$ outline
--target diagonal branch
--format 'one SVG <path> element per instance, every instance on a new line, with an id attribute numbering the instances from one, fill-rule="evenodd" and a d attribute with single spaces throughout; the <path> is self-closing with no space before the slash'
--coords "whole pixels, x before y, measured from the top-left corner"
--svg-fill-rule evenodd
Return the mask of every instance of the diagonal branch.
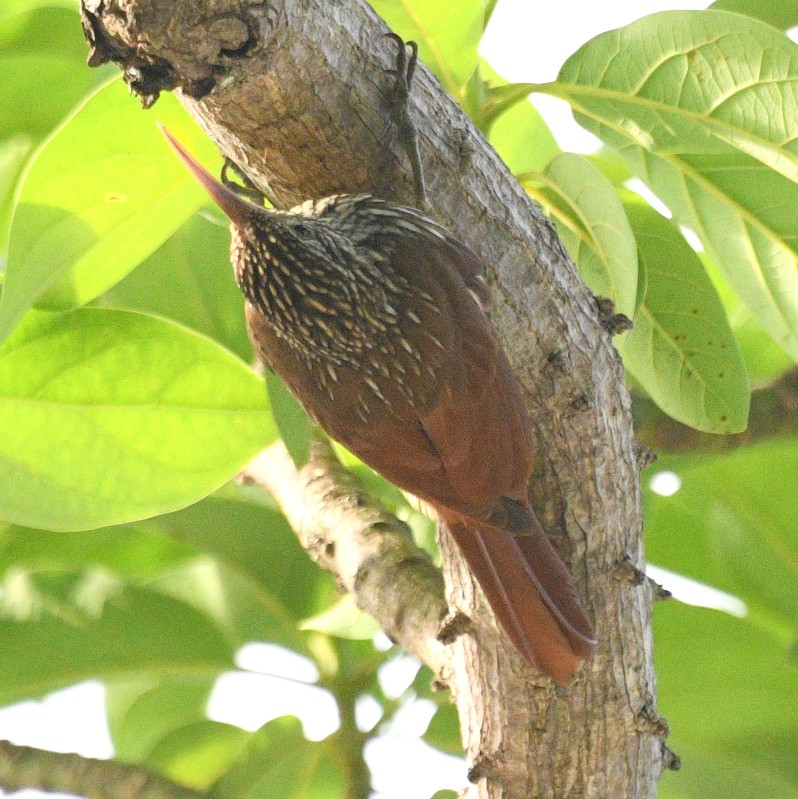
<path id="1" fill-rule="evenodd" d="M 113 761 L 88 758 L 72 753 L 68 754 L 15 745 L 7 741 L 0 741 L 0 786 L 7 791 L 15 791 L 27 788 L 36 788 L 44 791 L 73 794 L 91 799 L 206 799 L 207 794 L 193 790 L 153 773 L 142 767 Z"/>
<path id="2" fill-rule="evenodd" d="M 432 563 L 427 553 L 416 546 L 407 525 L 387 512 L 365 493 L 354 477 L 337 459 L 328 441 L 317 437 L 312 441 L 308 463 L 298 471 L 283 444 L 275 444 L 257 457 L 243 473 L 243 478 L 262 487 L 274 496 L 303 546 L 320 565 L 334 575 L 343 589 L 353 595 L 358 607 L 372 615 L 392 639 L 427 664 L 442 682 L 447 680 L 447 653 L 439 638 L 447 612 L 442 574 Z"/>

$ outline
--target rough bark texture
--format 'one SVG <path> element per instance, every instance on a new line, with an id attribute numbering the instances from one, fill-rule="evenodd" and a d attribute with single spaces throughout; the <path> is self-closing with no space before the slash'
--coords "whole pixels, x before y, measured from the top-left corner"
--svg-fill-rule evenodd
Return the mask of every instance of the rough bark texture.
<path id="1" fill-rule="evenodd" d="M 643 566 L 638 463 L 622 369 L 611 341 L 598 322 L 595 302 L 578 278 L 550 226 L 450 98 L 424 69 L 417 71 L 410 108 L 417 125 L 435 215 L 485 260 L 493 294 L 492 316 L 525 391 L 536 444 L 538 468 L 530 491 L 535 508 L 574 574 L 601 642 L 599 653 L 570 688 L 563 690 L 528 669 L 492 625 L 484 601 L 450 542 L 441 541 L 452 604 L 478 620 L 475 635 L 463 635 L 452 647 L 452 682 L 475 786 L 473 796 L 553 799 L 654 797 L 660 771 L 670 763 L 662 740 L 666 727 L 656 715 L 648 582 L 628 578 Z M 387 120 L 385 70 L 393 66 L 395 47 L 382 36 L 386 29 L 370 9 L 359 1 L 277 0 L 272 5 L 229 0 L 83 0 L 90 35 L 95 44 L 94 63 L 110 57 L 126 66 L 129 82 L 147 95 L 172 86 L 224 152 L 245 167 L 279 207 L 332 193 L 369 191 L 395 200 L 413 202 L 410 171 Z"/>
<path id="2" fill-rule="evenodd" d="M 263 452 L 245 470 L 243 478 L 264 488 L 273 495 L 304 547 L 317 562 L 336 577 L 341 588 L 354 596 L 358 606 L 376 618 L 390 637 L 429 666 L 442 684 L 449 682 L 449 658 L 443 644 L 438 640 L 447 620 L 448 613 L 442 576 L 425 551 L 416 546 L 408 526 L 387 512 L 365 494 L 358 482 L 339 462 L 327 441 L 314 439 L 307 464 L 298 471 L 284 446 L 278 443 Z"/>

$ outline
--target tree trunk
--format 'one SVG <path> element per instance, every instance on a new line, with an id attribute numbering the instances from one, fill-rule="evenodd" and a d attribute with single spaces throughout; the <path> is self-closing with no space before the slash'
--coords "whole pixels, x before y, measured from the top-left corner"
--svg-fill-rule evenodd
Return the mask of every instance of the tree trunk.
<path id="1" fill-rule="evenodd" d="M 620 359 L 597 318 L 595 303 L 538 207 L 534 206 L 478 131 L 425 69 L 418 69 L 409 108 L 418 129 L 434 215 L 484 259 L 492 291 L 492 316 L 525 392 L 536 447 L 537 469 L 530 491 L 536 511 L 573 572 L 601 643 L 597 655 L 567 690 L 527 668 L 491 622 L 491 614 L 451 541 L 441 540 L 447 591 L 453 605 L 477 621 L 474 633 L 461 636 L 451 647 L 451 686 L 458 707 L 475 797 L 623 799 L 654 797 L 660 772 L 670 761 L 663 742 L 666 726 L 656 713 L 650 618 L 651 588 L 637 570 L 643 570 L 638 454 Z M 361 0 L 276 0 L 272 6 L 257 0 L 84 0 L 84 16 L 96 64 L 109 57 L 126 67 L 128 82 L 146 96 L 172 88 L 225 154 L 243 166 L 279 208 L 336 192 L 367 192 L 412 204 L 412 174 L 390 123 L 386 99 L 396 47 L 383 36 L 387 28 Z"/>

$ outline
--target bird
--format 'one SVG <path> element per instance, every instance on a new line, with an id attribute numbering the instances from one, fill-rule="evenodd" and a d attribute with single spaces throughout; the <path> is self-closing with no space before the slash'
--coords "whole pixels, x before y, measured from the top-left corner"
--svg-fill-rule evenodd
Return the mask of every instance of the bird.
<path id="1" fill-rule="evenodd" d="M 270 209 L 247 200 L 227 182 L 216 180 L 162 125 L 162 131 L 178 156 L 231 222 L 231 259 L 236 280 L 244 296 L 247 327 L 256 354 L 267 368 L 278 374 L 320 427 L 377 472 L 431 506 L 460 549 L 498 621 L 523 658 L 564 686 L 572 681 L 583 660 L 593 657 L 597 644 L 591 625 L 578 599 L 573 578 L 550 541 L 530 503 L 527 491 L 534 464 L 530 428 L 520 388 L 487 313 L 489 296 L 482 263 L 474 253 L 423 210 L 366 194 L 340 194 L 305 202 L 288 211 Z M 395 71 L 405 95 L 415 62 L 415 48 L 410 68 L 401 56 Z M 426 191 L 417 187 L 417 197 L 425 202 Z"/>

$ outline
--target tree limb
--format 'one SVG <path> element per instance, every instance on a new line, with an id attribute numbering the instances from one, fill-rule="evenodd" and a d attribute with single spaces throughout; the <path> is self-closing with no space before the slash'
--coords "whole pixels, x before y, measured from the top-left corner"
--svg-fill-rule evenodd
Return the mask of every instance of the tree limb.
<path id="1" fill-rule="evenodd" d="M 648 585 L 628 581 L 617 567 L 626 560 L 643 569 L 639 473 L 621 361 L 597 319 L 595 305 L 547 222 L 463 113 L 424 68 L 418 68 L 410 100 L 436 216 L 473 249 L 487 266 L 492 292 L 492 317 L 524 389 L 535 441 L 537 469 L 530 491 L 534 506 L 574 574 L 602 644 L 597 655 L 570 689 L 562 690 L 524 666 L 510 644 L 491 624 L 491 614 L 458 553 L 443 539 L 444 574 L 451 603 L 476 622 L 473 632 L 454 643 L 452 687 L 479 797 L 585 797 L 653 798 L 659 774 L 669 761 L 662 740 L 666 726 L 641 722 L 656 716 Z M 393 200 L 412 202 L 412 179 L 395 135 L 387 138 L 386 69 L 392 67 L 396 49 L 384 38 L 385 26 L 361 0 L 274 0 L 273 7 L 256 0 L 83 0 L 86 25 L 94 44 L 93 63 L 111 57 L 123 66 L 132 85 L 151 97 L 158 88 L 180 87 L 178 95 L 227 156 L 241 164 L 278 207 L 333 193 L 370 191 Z"/>
<path id="2" fill-rule="evenodd" d="M 0 741 L 0 786 L 7 791 L 35 788 L 45 791 L 73 794 L 91 799 L 206 799 L 207 794 L 193 790 L 155 774 L 144 768 L 114 761 L 86 758 L 73 753 L 65 754 L 28 747 L 15 745 L 7 741 Z"/>
<path id="3" fill-rule="evenodd" d="M 782 436 L 795 436 L 798 432 L 798 368 L 792 368 L 768 385 L 753 391 L 751 399 L 751 406 L 747 428 L 743 433 L 727 435 L 716 435 L 699 431 L 680 423 L 665 414 L 648 398 L 635 395 L 632 407 L 636 433 L 640 442 L 654 451 L 685 454 L 704 452 L 723 453 L 764 440 Z"/>
<path id="4" fill-rule="evenodd" d="M 448 611 L 442 575 L 425 552 L 416 546 L 407 525 L 388 513 L 365 493 L 355 478 L 340 462 L 326 440 L 313 438 L 308 463 L 298 472 L 283 444 L 275 444 L 257 457 L 243 473 L 244 479 L 260 485 L 274 496 L 303 546 L 321 566 L 335 575 L 344 590 L 353 594 L 358 607 L 374 616 L 390 637 L 429 666 L 440 680 L 448 682 L 447 655 L 439 637 Z"/>

